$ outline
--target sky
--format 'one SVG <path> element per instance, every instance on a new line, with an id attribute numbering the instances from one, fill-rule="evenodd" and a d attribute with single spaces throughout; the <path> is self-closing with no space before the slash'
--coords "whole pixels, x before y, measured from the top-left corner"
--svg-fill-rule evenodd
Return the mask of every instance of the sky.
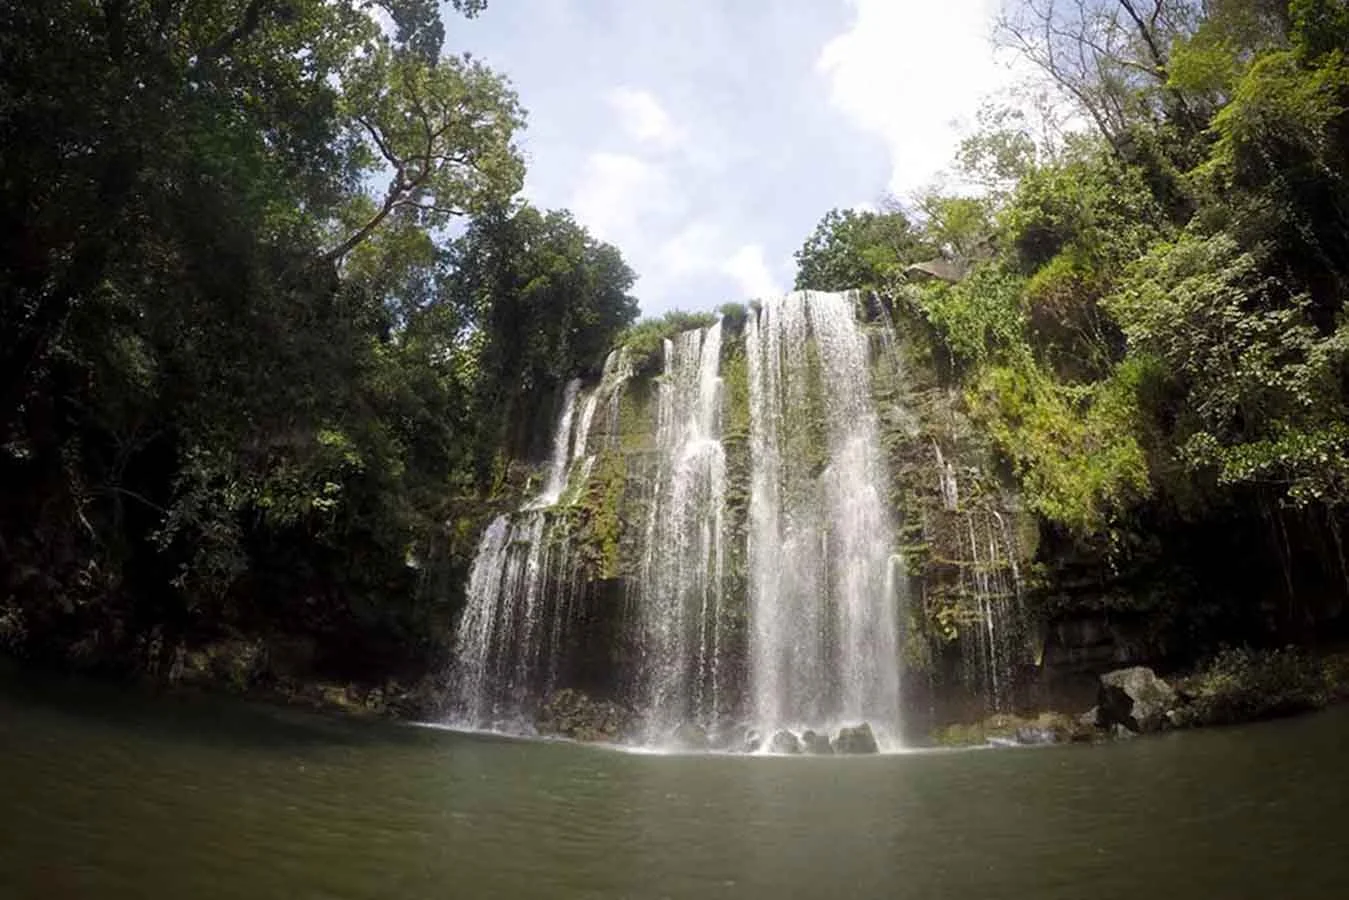
<path id="1" fill-rule="evenodd" d="M 529 116 L 520 143 L 528 168 L 524 197 L 542 208 L 568 208 L 596 236 L 617 246 L 640 278 L 634 290 L 646 316 L 674 309 L 700 310 L 790 290 L 796 268 L 792 256 L 829 208 L 873 207 L 888 195 L 907 199 L 942 177 L 962 134 L 970 132 L 981 100 L 1009 84 L 1010 72 L 994 61 L 989 35 L 998 0 L 494 0 L 475 20 L 447 14 L 447 51 L 471 53 L 510 78 Z"/>

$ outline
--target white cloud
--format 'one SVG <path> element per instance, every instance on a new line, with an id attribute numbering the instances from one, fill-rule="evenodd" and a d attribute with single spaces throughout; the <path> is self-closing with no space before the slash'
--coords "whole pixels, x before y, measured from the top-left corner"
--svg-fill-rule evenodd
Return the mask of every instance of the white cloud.
<path id="1" fill-rule="evenodd" d="M 750 299 L 771 296 L 781 292 L 766 262 L 762 245 L 758 244 L 748 244 L 742 246 L 721 264 L 721 271 L 732 278 L 739 288 L 743 296 Z"/>
<path id="2" fill-rule="evenodd" d="M 652 93 L 647 91 L 626 87 L 620 87 L 607 92 L 606 99 L 620 117 L 622 126 L 629 136 L 641 143 L 662 147 L 671 147 L 681 142 L 680 131 L 664 108 Z"/>
<path id="3" fill-rule="evenodd" d="M 645 160 L 629 155 L 598 151 L 589 156 L 571 197 L 569 205 L 581 223 L 599 238 L 622 245 L 624 238 L 631 235 L 640 218 L 647 212 L 666 206 L 670 195 L 668 179 L 661 168 Z"/>
<path id="4" fill-rule="evenodd" d="M 721 230 L 709 222 L 702 220 L 695 220 L 682 228 L 659 247 L 657 256 L 661 269 L 669 273 L 706 271 L 715 268 L 719 257 L 720 245 L 724 239 Z"/>
<path id="5" fill-rule="evenodd" d="M 891 164 L 889 191 L 904 197 L 932 180 L 950 161 L 962 134 L 972 122 L 981 99 L 1013 78 L 1008 68 L 995 61 L 989 35 L 998 0 L 945 0 L 939 4 L 921 0 L 850 0 L 856 17 L 849 29 L 828 41 L 817 59 L 817 70 L 828 79 L 831 103 L 861 129 L 879 136 L 887 146 Z"/>

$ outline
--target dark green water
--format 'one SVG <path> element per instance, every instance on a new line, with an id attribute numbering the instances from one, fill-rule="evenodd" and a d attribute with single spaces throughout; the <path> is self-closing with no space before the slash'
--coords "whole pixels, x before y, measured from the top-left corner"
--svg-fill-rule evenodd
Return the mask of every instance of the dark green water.
<path id="1" fill-rule="evenodd" d="M 937 753 L 850 759 L 641 756 L 575 746 L 484 739 L 412 728 L 364 725 L 202 700 L 133 698 L 101 687 L 48 683 L 0 687 L 0 898 L 486 898 L 791 898 L 1347 898 L 1349 888 L 1349 709 L 1265 726 L 1193 733 L 1103 747 Z"/>

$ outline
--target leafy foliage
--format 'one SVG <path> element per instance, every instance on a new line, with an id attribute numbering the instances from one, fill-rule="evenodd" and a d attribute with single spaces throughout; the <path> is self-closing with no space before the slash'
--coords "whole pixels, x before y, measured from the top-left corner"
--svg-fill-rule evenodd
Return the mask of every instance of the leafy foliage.
<path id="1" fill-rule="evenodd" d="M 0 545 L 7 560 L 0 609 L 14 651 L 124 669 L 165 668 L 172 647 L 234 635 L 293 635 L 313 643 L 315 667 L 349 676 L 394 674 L 431 665 L 455 612 L 455 593 L 421 590 L 433 563 L 460 581 L 473 520 L 491 506 L 493 446 L 526 390 L 597 366 L 615 333 L 635 317 L 631 274 L 615 249 L 595 241 L 567 215 L 510 206 L 524 173 L 514 141 L 524 117 L 508 82 L 474 59 L 441 57 L 441 8 L 428 0 L 379 2 L 396 27 L 387 37 L 364 2 L 213 0 L 194 4 L 38 0 L 0 8 L 0 223 L 13 239 L 0 248 L 0 478 Z M 475 14 L 482 0 L 456 0 L 454 8 Z"/>
<path id="2" fill-rule="evenodd" d="M 650 374 L 658 370 L 663 362 L 664 342 L 682 332 L 707 327 L 715 323 L 717 315 L 708 313 L 690 313 L 672 309 L 659 318 L 645 319 L 626 329 L 618 338 L 618 343 L 626 348 L 635 374 Z"/>
<path id="3" fill-rule="evenodd" d="M 993 440 L 1012 461 L 1024 481 L 1028 502 L 1042 515 L 1084 536 L 1107 531 L 1112 522 L 1137 499 L 1146 495 L 1149 485 L 1147 461 L 1138 436 L 1138 411 L 1133 382 L 1140 374 L 1134 366 L 1123 366 L 1109 379 L 1086 388 L 1063 385 L 1034 363 L 986 367 L 969 391 L 971 410 L 989 427 Z"/>
<path id="4" fill-rule="evenodd" d="M 830 213 L 799 254 L 798 286 L 866 285 L 887 291 L 927 324 L 947 352 L 966 399 L 1042 520 L 1042 565 L 1064 579 L 1113 579 L 1168 621 L 1296 630 L 1327 612 L 1315 597 L 1343 597 L 1349 578 L 1341 536 L 1349 513 L 1349 358 L 1349 14 L 1340 0 L 1213 2 L 1105 0 L 1023 0 L 1008 7 L 999 27 L 1001 40 L 1038 68 L 1073 113 L 1040 115 L 1046 126 L 1075 116 L 1091 133 L 1034 132 L 1022 110 L 988 107 L 956 158 L 965 179 L 986 189 L 979 197 L 930 195 L 919 199 L 922 241 L 962 265 L 931 273 L 944 280 L 905 286 L 903 258 L 868 218 Z M 1223 582 L 1238 587 L 1225 605 L 1205 595 L 1203 585 Z M 1235 561 L 1231 547 L 1250 548 Z"/>
<path id="5" fill-rule="evenodd" d="M 827 213 L 795 256 L 798 264 L 795 286 L 799 290 L 837 291 L 877 285 L 898 274 L 903 265 L 923 255 L 919 237 L 904 214 L 898 211 L 883 213 L 845 209 L 835 209 Z"/>
<path id="6" fill-rule="evenodd" d="M 1225 649 L 1214 655 L 1183 687 L 1194 699 L 1181 711 L 1186 724 L 1204 725 L 1229 724 L 1278 717 L 1318 708 L 1326 704 L 1330 685 L 1327 673 L 1313 657 L 1295 647 L 1260 651 L 1243 647 Z"/>

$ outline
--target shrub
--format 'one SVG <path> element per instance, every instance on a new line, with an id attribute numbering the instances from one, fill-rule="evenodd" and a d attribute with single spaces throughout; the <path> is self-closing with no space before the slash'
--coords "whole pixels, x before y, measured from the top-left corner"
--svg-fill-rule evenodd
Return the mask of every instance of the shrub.
<path id="1" fill-rule="evenodd" d="M 645 319 L 625 330 L 618 339 L 618 344 L 627 347 L 634 374 L 639 375 L 649 374 L 658 369 L 662 361 L 664 341 L 682 332 L 698 328 L 708 327 L 718 321 L 715 313 L 691 313 L 673 309 L 660 318 Z"/>
<path id="2" fill-rule="evenodd" d="M 1278 717 L 1319 708 L 1327 703 L 1326 674 L 1319 662 L 1300 649 L 1291 646 L 1279 650 L 1223 649 L 1182 686 L 1182 692 L 1191 696 L 1191 701 L 1185 712 L 1185 723 L 1195 725 L 1220 725 Z"/>

